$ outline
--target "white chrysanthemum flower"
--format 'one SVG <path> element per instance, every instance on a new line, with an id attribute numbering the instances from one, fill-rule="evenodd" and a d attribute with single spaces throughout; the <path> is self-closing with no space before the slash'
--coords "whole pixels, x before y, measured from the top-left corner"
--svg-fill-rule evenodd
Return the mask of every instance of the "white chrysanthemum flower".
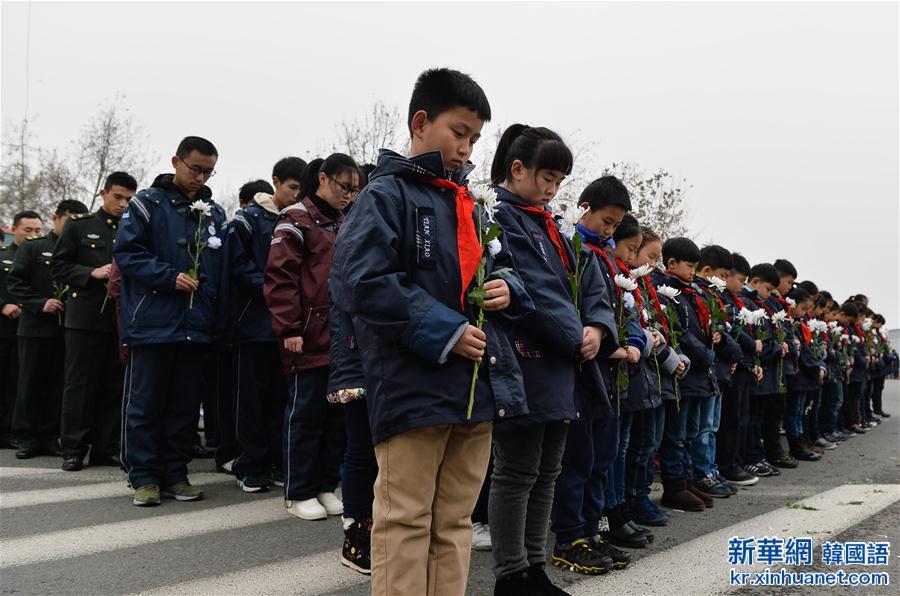
<path id="1" fill-rule="evenodd" d="M 796 301 L 793 299 L 789 297 L 785 297 L 785 302 L 791 307 L 795 307 L 796 305 Z"/>
<path id="2" fill-rule="evenodd" d="M 860 342 L 860 338 L 856 335 L 855 334 L 849 337 L 853 343 L 858 343 Z"/>
<path id="3" fill-rule="evenodd" d="M 784 321 L 788 318 L 788 314 L 783 310 L 782 310 L 773 314 L 771 319 L 773 324 L 779 324 Z"/>
<path id="4" fill-rule="evenodd" d="M 713 286 L 720 292 L 724 292 L 727 287 L 726 282 L 720 278 L 715 276 L 711 276 L 708 281 Z"/>
<path id="5" fill-rule="evenodd" d="M 209 216 L 211 212 L 211 206 L 207 203 L 199 199 L 190 204 L 190 209 L 199 213 L 205 216 Z"/>
<path id="6" fill-rule="evenodd" d="M 657 293 L 666 297 L 672 299 L 676 297 L 681 294 L 681 291 L 677 289 L 667 285 L 662 285 L 657 288 Z"/>
<path id="7" fill-rule="evenodd" d="M 500 240 L 495 238 L 488 242 L 487 247 L 491 256 L 495 256 L 501 251 L 502 247 Z"/>
<path id="8" fill-rule="evenodd" d="M 632 269 L 629 276 L 633 279 L 638 279 L 647 275 L 651 273 L 655 269 L 654 265 L 646 264 L 639 267 Z"/>
<path id="9" fill-rule="evenodd" d="M 763 321 L 769 319 L 767 312 L 763 309 L 758 309 L 760 310 L 752 311 L 753 315 L 753 324 L 756 325 L 760 324 Z"/>
<path id="10" fill-rule="evenodd" d="M 755 319 L 754 315 L 754 311 L 749 310 L 745 307 L 742 307 L 737 315 L 737 319 L 739 323 L 746 325 L 750 325 L 754 324 Z"/>
<path id="11" fill-rule="evenodd" d="M 614 279 L 615 284 L 622 289 L 627 292 L 634 291 L 638 287 L 636 282 L 628 277 L 622 274 L 617 274 Z"/>
<path id="12" fill-rule="evenodd" d="M 626 307 L 630 309 L 635 306 L 635 300 L 633 294 L 629 292 L 625 292 L 623 295 L 623 301 Z"/>
<path id="13" fill-rule="evenodd" d="M 469 192 L 477 203 L 482 206 L 489 221 L 494 223 L 494 217 L 497 206 L 498 198 L 497 192 L 488 184 L 475 184 L 469 187 Z"/>

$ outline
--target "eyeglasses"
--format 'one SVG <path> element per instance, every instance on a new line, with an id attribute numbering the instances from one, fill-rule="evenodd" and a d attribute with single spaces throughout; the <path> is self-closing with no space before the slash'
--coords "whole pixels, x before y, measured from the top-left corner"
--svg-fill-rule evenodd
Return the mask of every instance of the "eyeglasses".
<path id="1" fill-rule="evenodd" d="M 346 195 L 353 197 L 357 196 L 361 192 L 357 189 L 354 189 L 351 184 L 343 183 L 331 176 L 328 176 L 330 180 L 340 187 L 341 191 Z"/>
<path id="2" fill-rule="evenodd" d="M 177 157 L 190 171 L 194 176 L 202 176 L 207 179 L 215 175 L 216 171 L 213 169 L 209 169 L 209 170 L 201 168 L 198 166 L 189 164 L 182 159 L 183 158 Z"/>

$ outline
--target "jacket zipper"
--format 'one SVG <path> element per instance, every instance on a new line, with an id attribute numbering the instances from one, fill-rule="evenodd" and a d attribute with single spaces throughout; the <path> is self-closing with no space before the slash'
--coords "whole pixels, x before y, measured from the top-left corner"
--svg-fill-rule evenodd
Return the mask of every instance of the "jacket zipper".
<path id="1" fill-rule="evenodd" d="M 305 333 L 313 311 L 311 307 L 307 317 L 307 318 L 302 329 L 301 334 Z"/>
<path id="2" fill-rule="evenodd" d="M 238 322 L 240 322 L 247 311 L 252 301 L 251 297 L 246 304 L 240 315 L 239 314 Z"/>

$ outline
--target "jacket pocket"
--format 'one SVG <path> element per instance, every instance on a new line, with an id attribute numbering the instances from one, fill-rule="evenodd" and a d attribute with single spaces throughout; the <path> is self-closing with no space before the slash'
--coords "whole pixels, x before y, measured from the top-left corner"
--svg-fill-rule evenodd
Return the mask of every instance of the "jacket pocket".
<path id="1" fill-rule="evenodd" d="M 524 339 L 516 339 L 514 342 L 515 348 L 520 357 L 524 359 L 544 359 L 543 353 Z"/>
<path id="2" fill-rule="evenodd" d="M 316 306 L 306 309 L 304 320 L 304 327 L 302 332 L 303 342 L 303 352 L 311 354 L 328 353 L 330 349 L 329 306 L 326 305 L 322 306 Z"/>
<path id="3" fill-rule="evenodd" d="M 130 317 L 131 326 L 138 328 L 159 328 L 177 326 L 180 321 L 180 304 L 178 295 L 169 295 L 163 296 L 156 294 L 139 294 L 138 302 Z"/>

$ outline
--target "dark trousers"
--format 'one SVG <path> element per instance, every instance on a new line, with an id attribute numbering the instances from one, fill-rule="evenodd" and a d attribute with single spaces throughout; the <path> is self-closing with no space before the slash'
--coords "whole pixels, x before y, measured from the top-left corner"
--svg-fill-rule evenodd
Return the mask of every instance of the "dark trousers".
<path id="1" fill-rule="evenodd" d="M 334 492 L 339 482 L 339 472 L 346 442 L 346 430 L 342 406 L 328 403 L 326 395 L 329 370 L 327 366 L 305 370 L 288 378 L 288 399 L 285 409 L 283 433 L 283 450 L 285 481 L 285 500 L 304 500 L 315 498 L 320 492 Z"/>
<path id="2" fill-rule="evenodd" d="M 222 465 L 237 458 L 239 451 L 235 429 L 234 395 L 233 386 L 232 349 L 215 348 L 208 361 L 203 387 L 204 415 L 204 432 L 208 444 L 216 445 L 215 457 L 217 464 Z M 210 411 L 209 406 L 215 403 L 215 408 Z"/>
<path id="3" fill-rule="evenodd" d="M 883 412 L 883 405 L 882 400 L 885 381 L 885 376 L 880 376 L 875 378 L 873 382 L 872 403 L 873 412 L 876 414 Z"/>
<path id="4" fill-rule="evenodd" d="M 63 391 L 60 428 L 61 448 L 64 457 L 73 456 L 84 458 L 90 443 L 92 458 L 105 458 L 118 455 L 119 449 L 123 371 L 118 352 L 118 342 L 116 334 L 74 329 L 67 329 L 65 339 L 65 385 Z"/>
<path id="5" fill-rule="evenodd" d="M 755 395 L 751 394 L 749 400 L 749 418 L 745 443 L 742 447 L 741 456 L 741 460 L 747 465 L 759 463 L 766 458 L 765 453 L 762 447 L 762 424 L 763 416 L 769 396 L 763 395 Z"/>
<path id="6" fill-rule="evenodd" d="M 743 446 L 746 441 L 750 412 L 750 399 L 751 373 L 740 364 L 732 376 L 731 383 L 726 389 L 723 397 L 720 424 L 717 439 L 716 461 L 720 470 L 733 472 L 737 468 L 745 463 L 749 464 L 754 462 L 743 462 L 740 456 Z"/>
<path id="7" fill-rule="evenodd" d="M 763 401 L 764 408 L 762 414 L 761 429 L 762 441 L 766 458 L 769 462 L 776 460 L 785 453 L 780 433 L 785 413 L 785 394 L 776 393 L 765 397 Z"/>
<path id="8" fill-rule="evenodd" d="M 653 477 L 652 454 L 655 448 L 657 413 L 658 409 L 664 407 L 661 405 L 657 407 L 633 412 L 631 425 L 630 438 L 626 455 L 625 468 L 625 495 L 627 499 L 649 497 Z"/>
<path id="9" fill-rule="evenodd" d="M 487 473 L 480 492 L 479 496 L 472 514 L 472 522 L 475 523 L 489 524 L 488 504 L 491 485 L 491 476 L 493 472 L 493 454 L 489 461 Z"/>
<path id="10" fill-rule="evenodd" d="M 607 474 L 617 455 L 619 420 L 614 414 L 602 418 L 573 422 L 569 425 L 561 472 L 557 479 L 551 517 L 551 527 L 559 544 L 568 544 L 578 539 L 593 536 L 598 532 L 598 525 L 604 515 Z"/>
<path id="11" fill-rule="evenodd" d="M 843 403 L 843 384 L 839 381 L 827 381 L 823 384 L 822 391 L 822 402 L 820 413 L 821 429 L 824 434 L 830 434 L 834 433 L 838 426 L 838 420 L 840 409 Z"/>
<path id="12" fill-rule="evenodd" d="M 871 400 L 873 385 L 873 379 L 868 377 L 864 384 L 860 401 L 860 416 L 863 421 L 871 420 L 872 413 Z"/>
<path id="13" fill-rule="evenodd" d="M 845 428 L 855 425 L 859 422 L 860 414 L 859 408 L 863 384 L 862 382 L 850 382 L 846 387 L 844 394 L 844 399 L 842 416 Z"/>
<path id="14" fill-rule="evenodd" d="M 664 481 L 677 481 L 693 478 L 694 474 L 694 463 L 692 455 L 692 447 L 697 438 L 699 427 L 699 414 L 702 400 L 707 398 L 682 395 L 680 400 L 665 400 L 666 414 L 663 438 L 660 448 L 660 460 L 661 476 Z"/>
<path id="15" fill-rule="evenodd" d="M 17 338 L 13 336 L 8 338 L 0 338 L 0 447 L 5 447 L 12 437 L 12 422 L 15 405 L 18 380 L 18 355 Z"/>
<path id="16" fill-rule="evenodd" d="M 365 400 L 356 400 L 343 405 L 347 434 L 347 439 L 342 480 L 342 498 L 344 506 L 344 516 L 359 521 L 373 516 L 374 485 L 378 472 L 378 466 L 372 441 L 367 406 Z"/>
<path id="17" fill-rule="evenodd" d="M 804 431 L 807 438 L 810 442 L 815 443 L 822 435 L 820 423 L 820 412 L 822 400 L 822 390 L 820 388 L 812 391 L 807 395 L 806 407 L 807 407 L 804 420 Z"/>
<path id="18" fill-rule="evenodd" d="M 240 453 L 234 463 L 233 470 L 237 477 L 254 476 L 270 477 L 273 468 L 282 470 L 282 430 L 285 405 L 287 398 L 287 384 L 282 371 L 279 349 L 277 342 L 259 342 L 237 346 L 233 350 L 235 421 L 235 431 Z"/>
<path id="19" fill-rule="evenodd" d="M 120 457 L 128 475 L 129 483 L 135 488 L 149 484 L 170 486 L 187 478 L 187 465 L 192 458 L 196 416 L 199 408 L 202 371 L 209 352 L 209 345 L 186 342 L 131 346 L 126 364 L 123 403 L 123 418 Z"/>
<path id="20" fill-rule="evenodd" d="M 58 438 L 63 381 L 65 342 L 63 338 L 46 338 L 18 337 L 19 368 L 17 397 L 13 418 L 13 434 L 22 447 L 36 447 L 48 444 L 56 444 Z"/>

